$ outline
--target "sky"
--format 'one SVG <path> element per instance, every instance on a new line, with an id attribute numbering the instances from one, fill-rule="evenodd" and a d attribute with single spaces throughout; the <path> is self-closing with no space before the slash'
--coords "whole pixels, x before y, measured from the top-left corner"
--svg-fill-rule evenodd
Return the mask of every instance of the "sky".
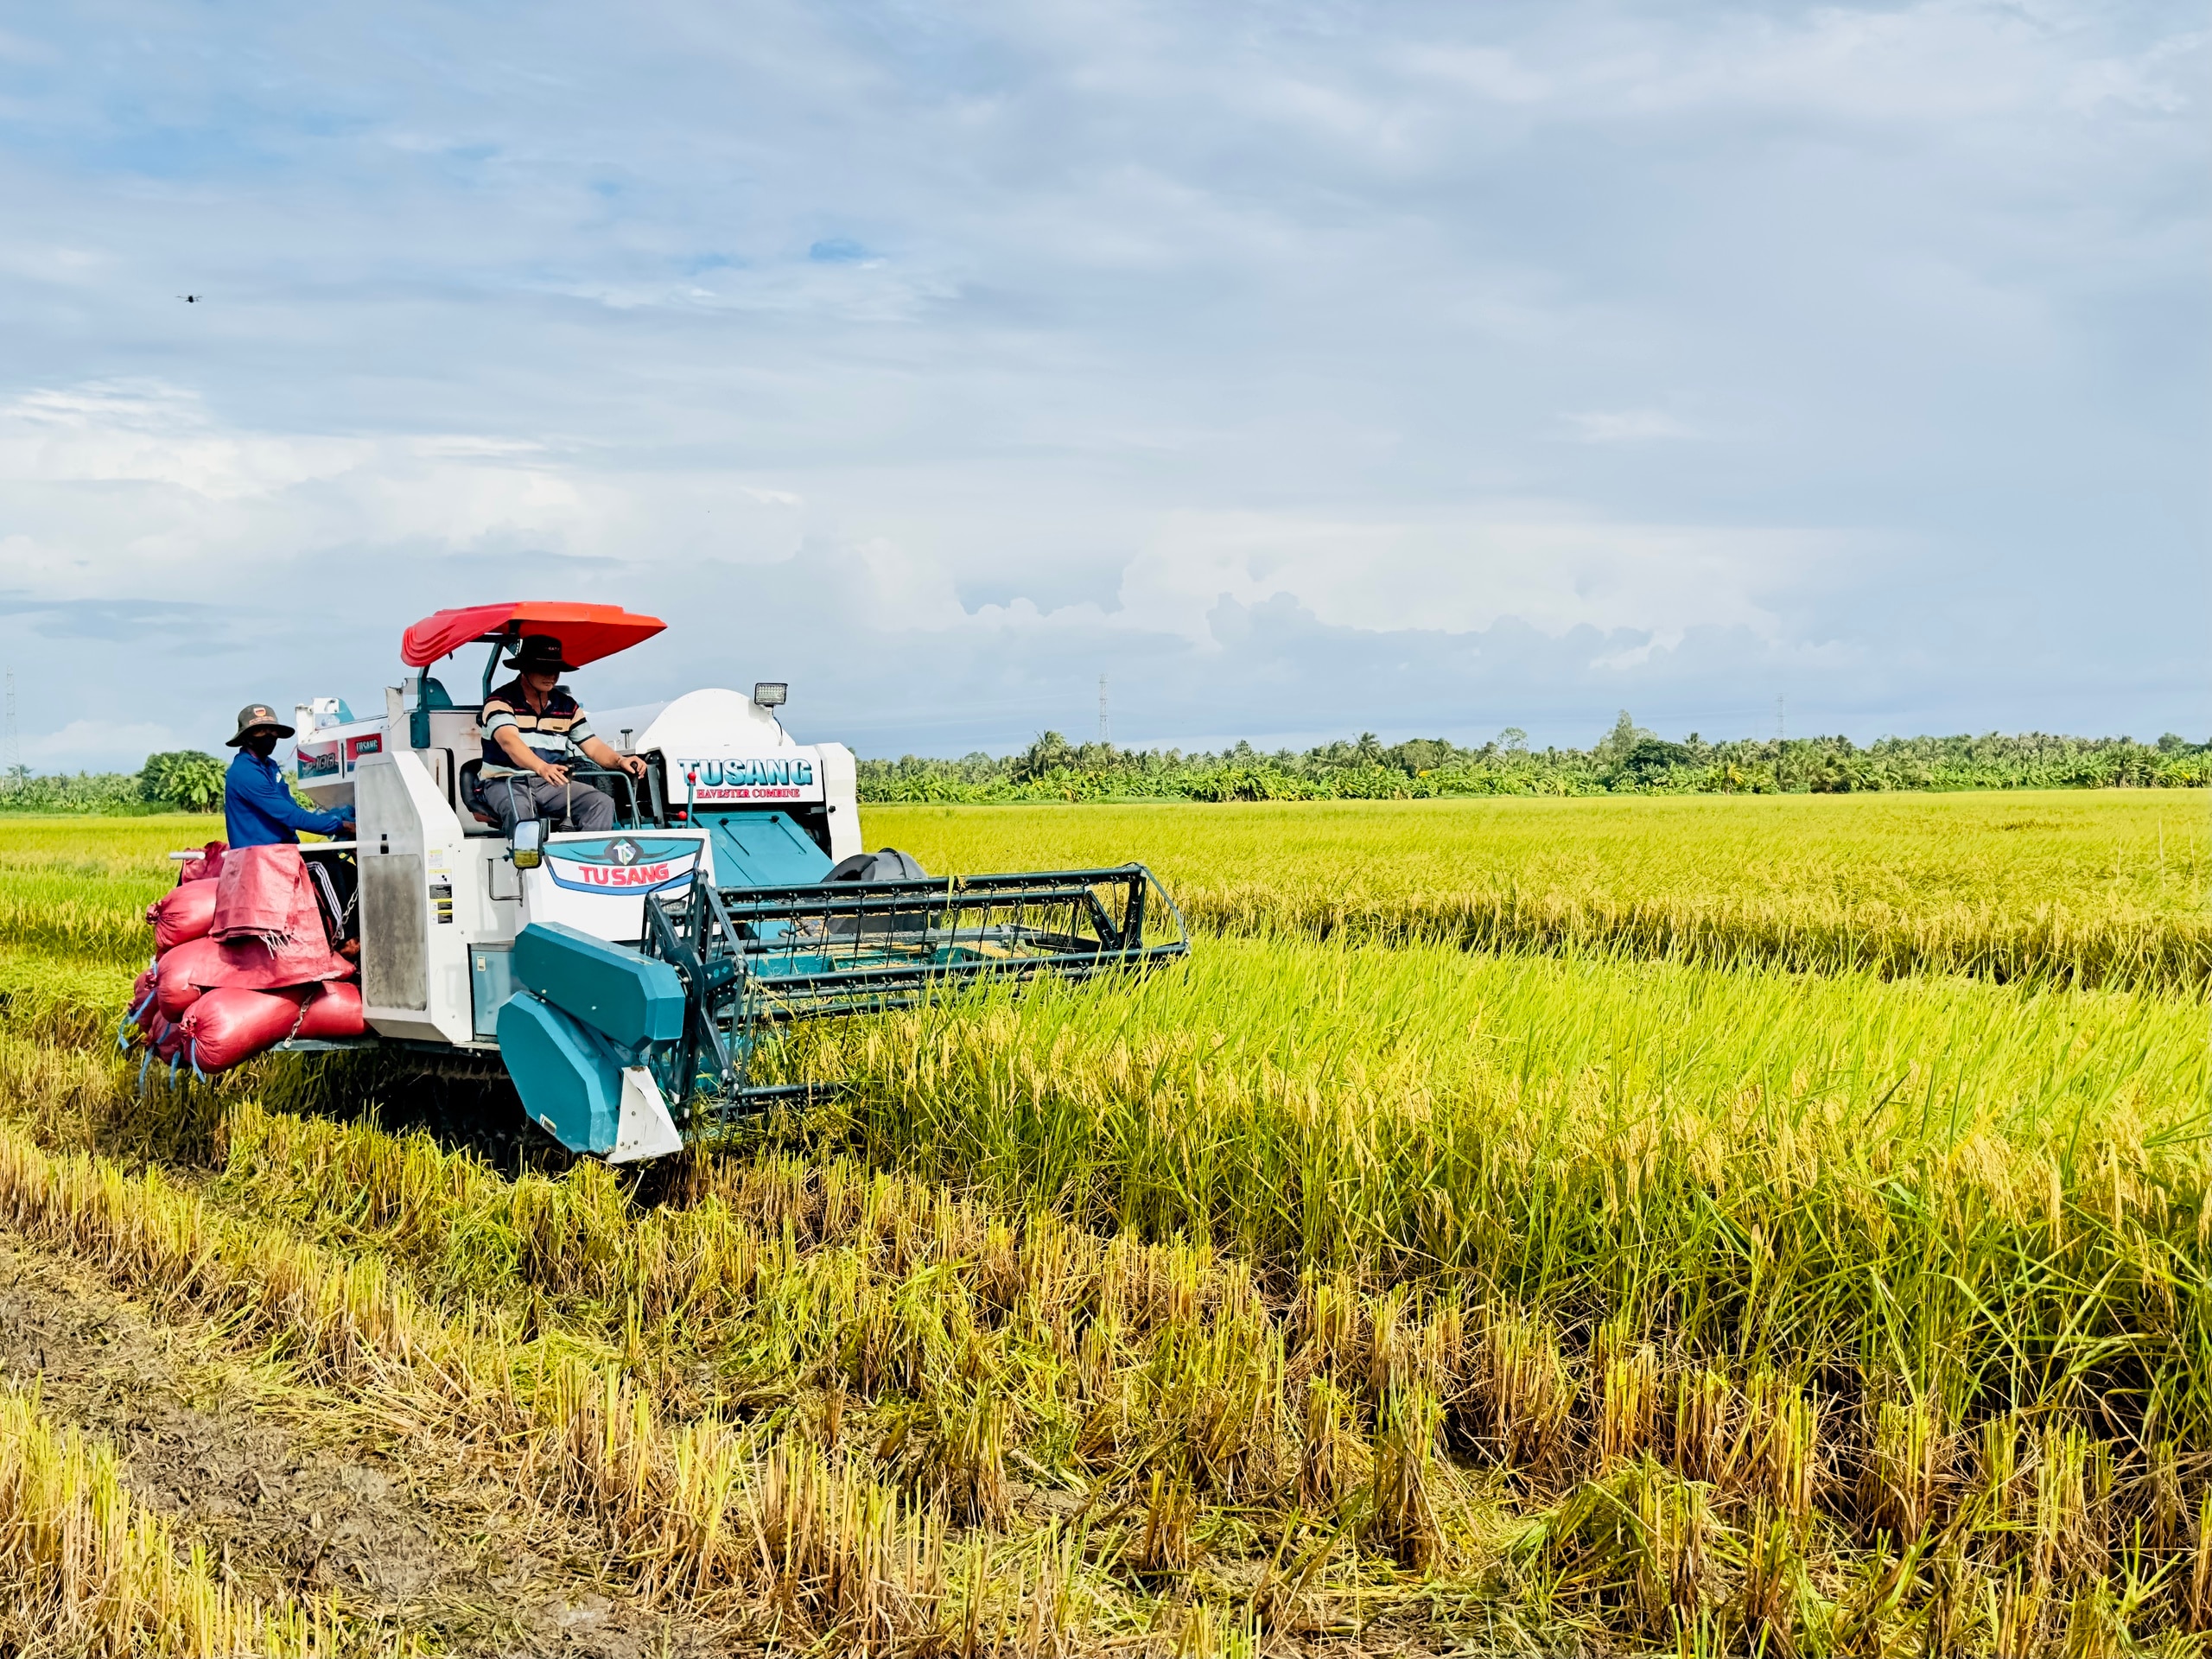
<path id="1" fill-rule="evenodd" d="M 219 747 L 245 702 L 381 703 L 405 624 L 439 607 L 526 597 L 615 601 L 667 620 L 663 636 L 573 677 L 588 709 L 783 678 L 793 734 L 877 755 L 1016 749 L 1045 728 L 1096 737 L 1102 676 L 1117 742 L 1298 745 L 1359 733 L 1588 744 L 1624 709 L 1667 736 L 2008 731 L 2208 734 L 2208 456 L 2212 431 L 2212 27 L 2201 3 L 684 3 L 85 4 L 0 10 L 0 656 L 15 677 L 18 753 L 36 771 L 136 766 L 150 750 Z"/>

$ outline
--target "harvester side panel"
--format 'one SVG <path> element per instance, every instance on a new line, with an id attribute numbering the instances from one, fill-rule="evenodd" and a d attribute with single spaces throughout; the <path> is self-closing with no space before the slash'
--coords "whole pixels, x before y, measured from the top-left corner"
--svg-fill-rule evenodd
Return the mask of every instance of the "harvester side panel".
<path id="1" fill-rule="evenodd" d="M 466 842 L 459 821 L 416 753 L 365 756 L 357 772 L 357 856 L 363 896 L 362 953 L 365 1018 L 384 1036 L 461 1046 L 474 1040 L 468 946 L 496 924 L 483 892 L 482 865 Z"/>

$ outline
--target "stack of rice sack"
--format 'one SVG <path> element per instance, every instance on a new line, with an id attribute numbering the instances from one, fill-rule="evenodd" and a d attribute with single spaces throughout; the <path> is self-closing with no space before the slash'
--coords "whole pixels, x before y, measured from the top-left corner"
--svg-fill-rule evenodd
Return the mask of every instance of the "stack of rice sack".
<path id="1" fill-rule="evenodd" d="M 291 844 L 230 849 L 211 842 L 200 855 L 183 863 L 178 886 L 146 912 L 156 935 L 156 956 L 135 988 L 132 1020 L 150 1054 L 175 1065 L 188 1064 L 201 1076 L 219 1072 L 289 1038 L 356 1038 L 365 1032 L 354 965 L 331 951 L 300 852 Z"/>

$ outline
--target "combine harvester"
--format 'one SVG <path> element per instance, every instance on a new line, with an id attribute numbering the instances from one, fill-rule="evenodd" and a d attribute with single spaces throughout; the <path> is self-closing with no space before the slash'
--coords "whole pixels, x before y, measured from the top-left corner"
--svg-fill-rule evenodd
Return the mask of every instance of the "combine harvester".
<path id="1" fill-rule="evenodd" d="M 606 605 L 513 603 L 442 611 L 407 629 L 401 655 L 413 672 L 387 693 L 382 718 L 355 721 L 332 698 L 300 707 L 297 738 L 301 787 L 321 806 L 353 805 L 357 868 L 359 957 L 367 1039 L 340 1045 L 292 1042 L 290 1049 L 392 1046 L 503 1065 L 531 1117 L 571 1150 L 622 1162 L 672 1154 L 775 1098 L 805 1095 L 810 1084 L 753 1085 L 748 1065 L 765 1033 L 780 1021 L 884 1010 L 982 979 L 1139 970 L 1188 953 L 1181 916 L 1144 866 L 932 879 L 902 854 L 861 852 L 854 757 L 842 744 L 796 745 L 774 715 L 785 687 L 693 690 L 602 739 L 648 764 L 639 780 L 575 759 L 570 773 L 616 801 L 616 827 L 605 833 L 562 833 L 525 821 L 508 837 L 482 791 L 479 714 L 502 654 L 527 633 L 553 634 L 579 667 L 660 633 L 663 622 Z M 456 704 L 429 668 L 472 644 L 489 649 L 478 704 Z"/>

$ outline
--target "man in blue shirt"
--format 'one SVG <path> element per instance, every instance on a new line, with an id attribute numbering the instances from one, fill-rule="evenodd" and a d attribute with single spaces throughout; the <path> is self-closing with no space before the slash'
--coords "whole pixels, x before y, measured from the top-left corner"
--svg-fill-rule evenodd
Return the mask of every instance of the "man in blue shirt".
<path id="1" fill-rule="evenodd" d="M 294 728 L 280 722 L 270 707 L 255 703 L 239 711 L 238 732 L 226 744 L 239 750 L 226 772 L 226 814 L 228 844 L 235 848 L 296 842 L 301 829 L 334 837 L 353 822 L 351 806 L 322 812 L 298 805 L 282 772 L 271 757 L 278 739 L 294 735 Z"/>

